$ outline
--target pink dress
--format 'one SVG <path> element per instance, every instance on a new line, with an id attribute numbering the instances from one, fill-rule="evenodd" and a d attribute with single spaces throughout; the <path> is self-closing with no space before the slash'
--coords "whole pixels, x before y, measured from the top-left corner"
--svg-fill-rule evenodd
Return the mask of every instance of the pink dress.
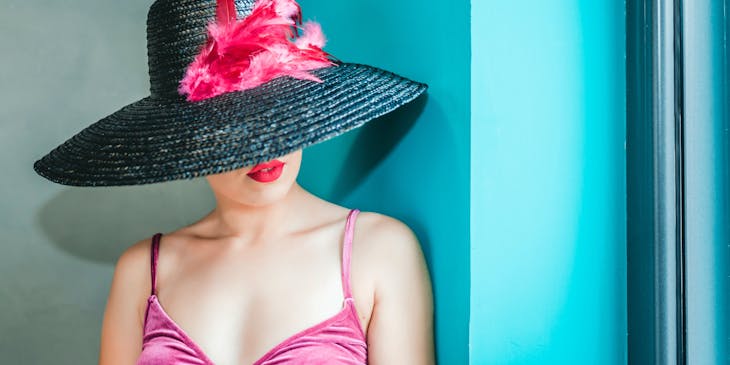
<path id="1" fill-rule="evenodd" d="M 367 364 L 367 348 L 366 339 L 360 325 L 350 287 L 350 260 L 354 222 L 359 211 L 353 208 L 348 215 L 345 227 L 342 256 L 342 268 L 341 272 L 344 297 L 343 309 L 333 316 L 313 326 L 294 334 L 270 350 L 259 359 L 252 365 L 265 365 L 318 364 L 326 365 L 355 364 Z M 148 302 L 144 323 L 143 348 L 136 365 L 168 364 L 173 365 L 203 364 L 208 365 L 214 364 L 201 349 L 167 314 L 159 302 L 155 293 L 157 256 L 161 233 L 153 235 L 151 247 L 151 271 L 152 289 Z"/>

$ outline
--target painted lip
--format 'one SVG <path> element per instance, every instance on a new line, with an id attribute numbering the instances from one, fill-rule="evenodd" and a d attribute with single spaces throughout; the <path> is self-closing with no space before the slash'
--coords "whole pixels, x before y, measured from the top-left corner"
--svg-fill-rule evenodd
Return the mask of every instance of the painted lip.
<path id="1" fill-rule="evenodd" d="M 278 160 L 273 160 L 268 162 L 260 164 L 254 166 L 247 175 L 255 181 L 265 183 L 274 181 L 278 179 L 283 171 L 284 163 Z"/>

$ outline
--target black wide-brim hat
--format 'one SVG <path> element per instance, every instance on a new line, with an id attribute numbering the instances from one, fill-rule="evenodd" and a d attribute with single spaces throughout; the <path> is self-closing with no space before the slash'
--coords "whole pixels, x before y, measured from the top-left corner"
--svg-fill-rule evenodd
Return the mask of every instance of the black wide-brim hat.
<path id="1" fill-rule="evenodd" d="M 177 91 L 186 69 L 206 42 L 206 25 L 216 18 L 216 0 L 157 0 L 150 7 L 147 22 L 148 60 L 150 80 L 150 95 L 126 106 L 83 129 L 34 163 L 34 170 L 43 177 L 60 184 L 76 186 L 111 186 L 147 184 L 195 177 L 224 172 L 264 162 L 336 136 L 358 127 L 411 101 L 424 92 L 428 86 L 379 68 L 361 64 L 338 62 L 333 66 L 310 70 L 321 82 L 285 76 L 278 77 L 253 88 L 228 92 L 199 101 L 189 101 Z M 235 0 L 235 6 L 238 18 L 249 16 L 254 4 L 254 0 Z"/>

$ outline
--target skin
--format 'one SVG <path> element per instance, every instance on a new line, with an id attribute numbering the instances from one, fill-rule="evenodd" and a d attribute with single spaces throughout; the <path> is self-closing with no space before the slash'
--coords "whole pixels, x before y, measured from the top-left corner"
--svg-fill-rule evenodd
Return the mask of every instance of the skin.
<path id="1" fill-rule="evenodd" d="M 251 167 L 205 176 L 216 198 L 216 207 L 198 221 L 162 236 L 158 259 L 156 295 L 167 313 L 202 349 L 209 358 L 218 365 L 250 364 L 288 337 L 333 315 L 342 309 L 341 248 L 345 222 L 349 209 L 325 201 L 308 192 L 296 183 L 302 150 L 277 158 L 286 163 L 281 177 L 272 183 L 260 183 L 246 176 Z M 393 218 L 373 212 L 361 212 L 356 220 L 351 261 L 351 286 L 361 326 L 367 338 L 369 364 L 434 364 L 432 291 L 429 275 L 418 240 L 408 226 Z M 141 352 L 144 316 L 150 291 L 150 236 L 130 246 L 117 260 L 103 319 L 99 365 L 134 364 Z"/>

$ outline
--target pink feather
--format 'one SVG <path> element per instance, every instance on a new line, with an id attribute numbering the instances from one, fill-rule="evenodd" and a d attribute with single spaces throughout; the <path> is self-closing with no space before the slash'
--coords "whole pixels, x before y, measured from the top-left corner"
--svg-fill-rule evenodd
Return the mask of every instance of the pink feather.
<path id="1" fill-rule="evenodd" d="M 314 22 L 305 22 L 302 28 L 303 32 L 301 36 L 295 40 L 295 44 L 300 48 L 308 48 L 312 47 L 317 48 L 323 48 L 326 41 L 325 37 L 323 33 L 319 24 Z"/>
<path id="2" fill-rule="evenodd" d="M 217 21 L 223 24 L 229 24 L 235 21 L 237 17 L 234 0 L 218 0 L 217 5 L 216 11 L 216 15 Z"/>
<path id="3" fill-rule="evenodd" d="M 307 21 L 302 27 L 302 35 L 298 35 L 298 27 L 301 23 L 301 11 L 299 5 L 293 0 L 257 0 L 251 14 L 244 19 L 236 20 L 234 7 L 233 18 L 227 17 L 226 7 L 221 8 L 220 1 L 217 14 L 218 21 L 208 25 L 208 41 L 187 69 L 178 90 L 182 94 L 187 94 L 187 101 L 198 101 L 232 91 L 244 90 L 255 87 L 281 76 L 290 76 L 295 78 L 321 82 L 317 77 L 307 71 L 335 65 L 328 54 L 322 50 L 326 41 L 319 24 Z"/>

